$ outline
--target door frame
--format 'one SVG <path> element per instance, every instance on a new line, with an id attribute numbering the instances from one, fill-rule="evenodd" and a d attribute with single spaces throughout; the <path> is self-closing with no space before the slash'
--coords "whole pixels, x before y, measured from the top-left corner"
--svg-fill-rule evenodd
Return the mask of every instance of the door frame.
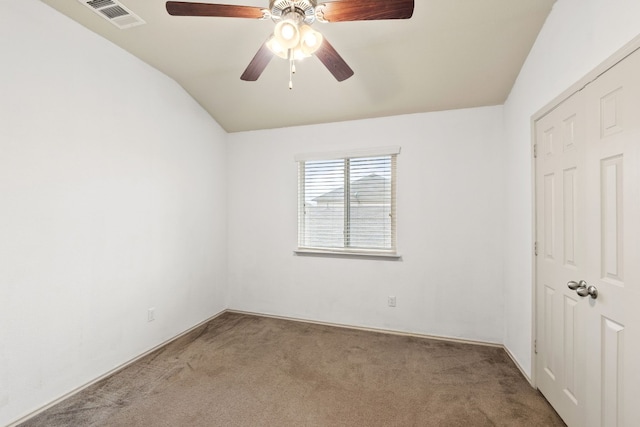
<path id="1" fill-rule="evenodd" d="M 532 241 L 531 255 L 532 277 L 531 288 L 532 308 L 531 341 L 530 345 L 531 353 L 531 375 L 529 379 L 532 386 L 537 389 L 537 363 L 536 350 L 537 328 L 537 268 L 536 241 L 537 232 L 536 175 L 536 122 L 570 97 L 581 90 L 624 59 L 640 48 L 640 34 L 634 38 L 573 84 L 554 98 L 532 116 L 530 120 L 530 129 L 531 139 L 530 143 L 531 175 L 532 224 Z"/>

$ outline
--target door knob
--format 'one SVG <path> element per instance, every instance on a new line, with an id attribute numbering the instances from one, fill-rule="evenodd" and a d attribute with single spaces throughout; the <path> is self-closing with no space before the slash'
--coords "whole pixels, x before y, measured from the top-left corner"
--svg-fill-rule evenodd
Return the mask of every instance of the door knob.
<path id="1" fill-rule="evenodd" d="M 567 284 L 569 289 L 574 290 L 576 290 L 580 288 L 586 288 L 587 286 L 587 282 L 584 280 L 580 280 L 579 282 L 573 281 L 569 281 Z"/>
<path id="2" fill-rule="evenodd" d="M 578 288 L 576 291 L 579 296 L 584 297 L 589 296 L 594 299 L 597 299 L 598 295 L 598 291 L 596 287 L 592 285 Z"/>

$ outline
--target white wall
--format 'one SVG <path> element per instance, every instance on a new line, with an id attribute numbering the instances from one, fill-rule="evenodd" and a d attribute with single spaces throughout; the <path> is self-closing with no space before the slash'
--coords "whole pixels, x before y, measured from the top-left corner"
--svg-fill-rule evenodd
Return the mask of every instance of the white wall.
<path id="1" fill-rule="evenodd" d="M 502 237 L 503 223 L 503 170 L 502 107 L 482 108 L 283 129 L 231 134 L 228 147 L 229 171 L 229 270 L 230 308 L 241 310 L 329 322 L 502 343 L 503 323 Z M 403 258 L 399 261 L 293 256 L 297 240 L 297 172 L 294 157 L 297 153 L 318 152 L 399 144 L 403 149 L 398 158 L 398 246 Z M 397 296 L 397 308 L 386 307 L 388 295 Z"/>
<path id="2" fill-rule="evenodd" d="M 633 38 L 640 32 L 640 2 L 636 0 L 558 0 L 546 22 L 532 50 L 504 107 L 507 151 L 506 209 L 505 280 L 505 322 L 504 343 L 527 373 L 531 374 L 532 282 L 532 184 L 530 119 L 536 112 Z"/>
<path id="3" fill-rule="evenodd" d="M 0 257 L 0 426 L 11 422 L 226 308 L 226 134 L 174 81 L 36 0 L 1 0 L 0 5 Z M 147 323 L 147 308 L 156 307 L 156 321 Z"/>

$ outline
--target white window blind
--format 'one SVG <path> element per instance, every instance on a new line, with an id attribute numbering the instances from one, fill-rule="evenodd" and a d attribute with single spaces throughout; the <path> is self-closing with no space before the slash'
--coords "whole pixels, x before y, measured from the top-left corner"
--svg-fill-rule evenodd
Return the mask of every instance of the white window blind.
<path id="1" fill-rule="evenodd" d="M 329 159 L 298 159 L 298 198 L 299 202 L 298 219 L 298 248 L 303 249 L 346 252 L 383 253 L 396 254 L 396 157 L 399 150 L 384 150 L 384 155 L 348 156 L 340 158 L 332 154 Z"/>

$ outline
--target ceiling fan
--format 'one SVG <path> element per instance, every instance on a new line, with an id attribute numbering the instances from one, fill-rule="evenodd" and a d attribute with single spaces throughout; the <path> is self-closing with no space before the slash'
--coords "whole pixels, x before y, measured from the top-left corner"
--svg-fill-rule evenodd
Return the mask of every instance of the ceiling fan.
<path id="1" fill-rule="evenodd" d="M 295 72 L 295 61 L 307 57 L 315 55 L 339 82 L 352 76 L 354 72 L 328 41 L 318 32 L 310 27 L 315 22 L 338 22 L 371 20 L 410 19 L 414 9 L 414 0 L 335 0 L 320 3 L 316 0 L 269 0 L 269 8 L 265 9 L 260 7 L 174 1 L 167 1 L 166 8 L 171 16 L 197 16 L 245 18 L 265 20 L 270 19 L 276 23 L 273 34 L 264 42 L 241 76 L 242 80 L 256 82 L 274 55 L 290 61 L 289 74 L 289 88 L 292 88 L 292 76 Z"/>

